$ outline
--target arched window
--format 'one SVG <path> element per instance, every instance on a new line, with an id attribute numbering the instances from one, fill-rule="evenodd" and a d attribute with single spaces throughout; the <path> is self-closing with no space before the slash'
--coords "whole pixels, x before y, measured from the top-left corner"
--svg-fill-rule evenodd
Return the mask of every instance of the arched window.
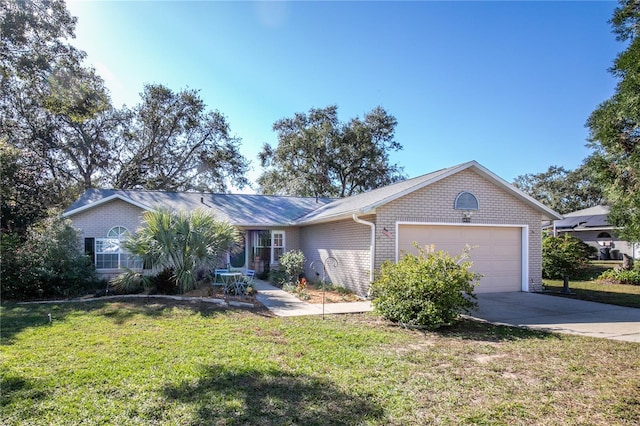
<path id="1" fill-rule="evenodd" d="M 610 239 L 613 237 L 611 237 L 610 233 L 606 232 L 600 232 L 597 236 L 598 239 Z"/>
<path id="2" fill-rule="evenodd" d="M 124 268 L 137 269 L 142 267 L 140 259 L 130 253 L 122 246 L 122 242 L 130 237 L 130 234 L 126 227 L 116 226 L 109 230 L 106 238 L 95 238 L 95 265 L 96 269 L 119 269 Z"/>
<path id="3" fill-rule="evenodd" d="M 456 198 L 454 202 L 454 209 L 459 210 L 478 210 L 479 206 L 477 198 L 471 193 L 467 191 L 462 191 L 464 192 L 459 193 Z"/>
<path id="4" fill-rule="evenodd" d="M 116 227 L 111 228 L 107 234 L 107 238 L 116 238 L 122 240 L 123 240 L 129 237 L 130 235 L 129 231 L 124 227 L 120 226 L 116 226 Z"/>

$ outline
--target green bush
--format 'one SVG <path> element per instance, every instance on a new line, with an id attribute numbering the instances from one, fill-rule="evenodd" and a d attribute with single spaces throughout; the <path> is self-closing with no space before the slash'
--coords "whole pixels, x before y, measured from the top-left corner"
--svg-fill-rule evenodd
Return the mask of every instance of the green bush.
<path id="1" fill-rule="evenodd" d="M 586 244 L 577 238 L 566 233 L 560 236 L 544 236 L 542 243 L 542 272 L 544 278 L 553 279 L 562 279 L 564 275 L 575 276 L 579 274 L 589 266 L 588 259 L 591 251 Z"/>
<path id="2" fill-rule="evenodd" d="M 295 284 L 299 281 L 299 277 L 304 273 L 304 267 L 306 260 L 304 254 L 299 250 L 292 250 L 285 253 L 279 260 L 280 268 L 285 274 L 285 278 L 286 282 Z"/>
<path id="3" fill-rule="evenodd" d="M 45 220 L 30 228 L 23 239 L 11 234 L 2 234 L 0 271 L 2 278 L 2 299 L 19 300 L 75 296 L 94 289 L 97 283 L 96 274 L 89 257 L 82 253 L 79 232 L 72 226 L 70 221 L 57 217 Z"/>
<path id="4" fill-rule="evenodd" d="M 640 285 L 640 272 L 634 268 L 633 270 L 626 270 L 615 268 L 606 271 L 601 274 L 598 279 L 601 280 L 610 280 L 622 284 Z"/>
<path id="5" fill-rule="evenodd" d="M 382 266 L 372 286 L 373 305 L 376 311 L 388 320 L 410 326 L 432 329 L 452 323 L 458 319 L 460 313 L 467 312 L 476 307 L 474 288 L 481 276 L 469 270 L 472 264 L 468 259 L 468 254 L 466 250 L 460 255 L 452 257 L 444 251 L 430 252 L 418 246 L 419 255 L 407 254 L 397 264 L 387 260 Z"/>
<path id="6" fill-rule="evenodd" d="M 274 269 L 269 271 L 268 275 L 268 279 L 273 285 L 282 288 L 286 283 L 287 285 L 287 277 L 285 272 L 281 270 Z"/>

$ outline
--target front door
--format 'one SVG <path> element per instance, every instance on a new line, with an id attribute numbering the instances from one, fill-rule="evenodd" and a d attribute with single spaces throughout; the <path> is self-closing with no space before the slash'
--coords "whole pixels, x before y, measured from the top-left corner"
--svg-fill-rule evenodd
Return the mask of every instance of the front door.
<path id="1" fill-rule="evenodd" d="M 250 256 L 249 263 L 257 273 L 261 273 L 268 272 L 271 261 L 271 232 L 268 230 L 254 230 L 249 232 L 250 250 Z"/>

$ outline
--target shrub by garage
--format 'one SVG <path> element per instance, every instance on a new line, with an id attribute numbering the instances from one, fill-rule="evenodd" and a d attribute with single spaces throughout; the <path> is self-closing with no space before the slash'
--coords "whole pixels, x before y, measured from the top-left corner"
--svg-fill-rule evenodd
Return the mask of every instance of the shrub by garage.
<path id="1" fill-rule="evenodd" d="M 382 265 L 372 286 L 373 304 L 375 311 L 387 319 L 405 326 L 429 329 L 435 329 L 443 325 L 451 324 L 459 319 L 461 313 L 468 313 L 477 306 L 474 288 L 482 276 L 471 271 L 472 262 L 468 260 L 467 250 L 454 258 L 444 251 L 435 251 L 419 247 L 418 255 L 407 254 L 397 263 L 387 261 Z"/>

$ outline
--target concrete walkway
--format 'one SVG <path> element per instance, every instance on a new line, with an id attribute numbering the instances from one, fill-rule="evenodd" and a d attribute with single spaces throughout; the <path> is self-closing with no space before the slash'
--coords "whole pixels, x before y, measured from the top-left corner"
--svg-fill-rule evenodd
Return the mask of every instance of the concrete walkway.
<path id="1" fill-rule="evenodd" d="M 277 316 L 285 317 L 294 316 L 333 314 L 358 313 L 367 312 L 372 310 L 371 302 L 369 301 L 342 303 L 332 303 L 324 304 L 324 312 L 322 304 L 311 304 L 300 300 L 291 294 L 285 291 L 260 280 L 254 280 L 254 286 L 258 292 L 256 299 Z"/>
<path id="2" fill-rule="evenodd" d="M 500 293 L 478 294 L 479 309 L 469 317 L 493 323 L 563 333 L 640 343 L 640 309 L 624 307 L 535 293 L 513 292 L 515 293 Z M 277 316 L 284 317 L 307 315 L 323 315 L 323 306 L 304 302 L 287 292 L 260 280 L 255 280 L 255 287 L 258 291 L 256 299 Z M 368 312 L 372 310 L 371 301 L 344 303 L 328 303 L 324 305 L 324 314 L 339 314 Z"/>
<path id="3" fill-rule="evenodd" d="M 640 309 L 623 307 L 535 293 L 514 292 L 512 293 L 491 293 L 478 295 L 479 310 L 473 312 L 469 317 L 497 324 L 524 327 L 548 331 L 640 343 Z M 283 317 L 323 314 L 323 306 L 319 304 L 311 304 L 300 300 L 291 294 L 260 280 L 255 280 L 255 286 L 258 291 L 256 299 L 276 315 Z M 324 305 L 324 314 L 358 313 L 372 311 L 371 301 L 345 303 L 330 303 Z"/>
<path id="4" fill-rule="evenodd" d="M 640 309 L 598 303 L 536 293 L 515 292 L 511 293 L 478 294 L 479 310 L 472 313 L 472 317 L 494 323 L 519 326 L 549 331 L 640 343 Z"/>
<path id="5" fill-rule="evenodd" d="M 514 292 L 508 293 L 478 294 L 479 309 L 467 316 L 492 323 L 556 332 L 640 343 L 640 309 L 610 305 L 536 293 Z M 371 301 L 343 303 L 330 303 L 323 305 L 304 302 L 287 292 L 260 280 L 255 280 L 254 285 L 258 292 L 256 299 L 274 314 L 283 317 L 311 315 L 357 313 L 372 311 Z M 98 301 L 113 298 L 165 298 L 179 300 L 195 300 L 239 307 L 252 305 L 237 301 L 226 302 L 222 299 L 195 297 L 152 295 L 126 295 L 66 300 L 31 302 L 23 302 L 19 304 L 81 302 Z"/>

